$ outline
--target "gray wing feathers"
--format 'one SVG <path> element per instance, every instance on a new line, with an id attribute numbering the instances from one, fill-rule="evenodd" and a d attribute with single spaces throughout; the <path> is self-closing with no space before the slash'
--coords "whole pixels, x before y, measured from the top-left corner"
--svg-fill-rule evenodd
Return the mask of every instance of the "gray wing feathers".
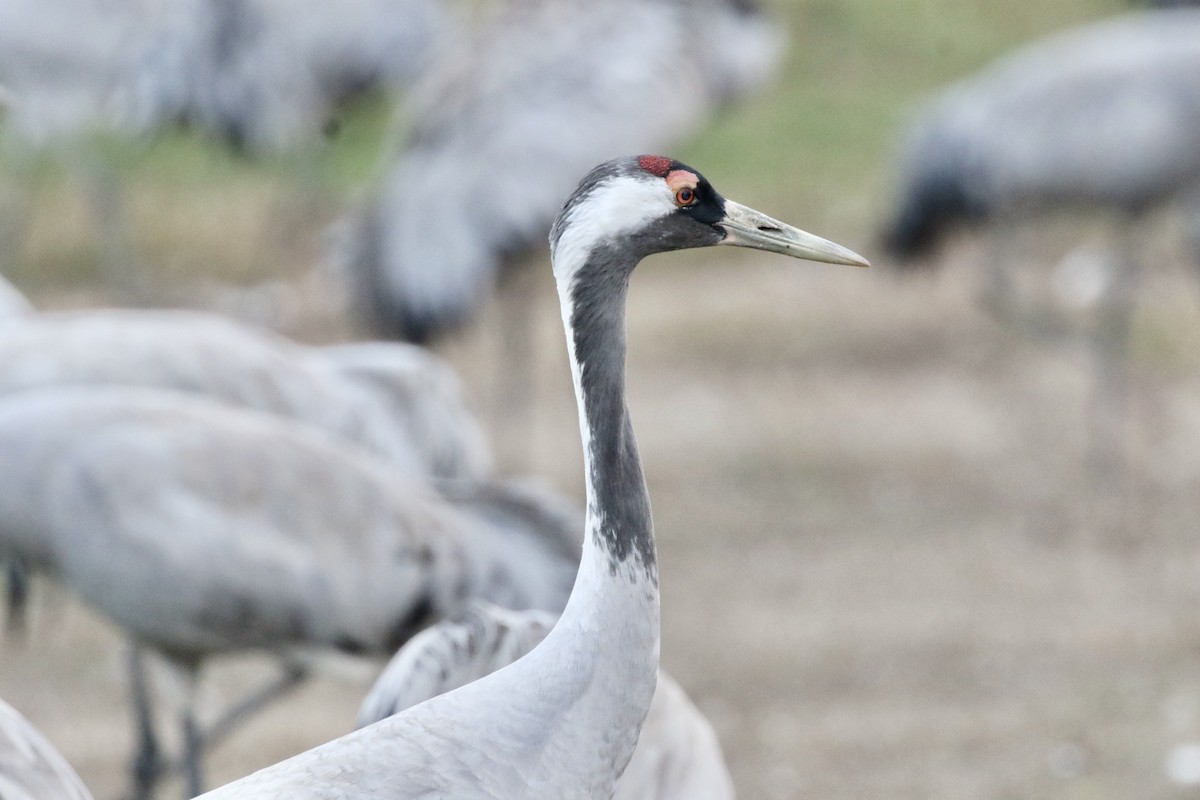
<path id="1" fill-rule="evenodd" d="M 917 255 L 928 250 L 953 223 L 1056 206 L 1098 207 L 1137 212 L 1167 200 L 1200 182 L 1200 153 L 1194 132 L 1200 128 L 1200 12 L 1180 9 L 1128 15 L 1077 28 L 1033 43 L 944 91 L 920 113 L 902 149 L 897 211 L 887 236 L 892 250 L 900 255 Z"/>
<path id="2" fill-rule="evenodd" d="M 401 346 L 382 343 L 330 348 L 306 348 L 272 333 L 209 314 L 181 311 L 96 311 L 35 315 L 8 329 L 0 340 L 0 395 L 57 385 L 115 385 L 165 388 L 203 395 L 231 404 L 300 420 L 352 441 L 408 472 L 453 479 L 478 479 L 490 472 L 490 458 L 480 427 L 466 406 L 459 383 L 448 366 L 428 352 L 418 358 Z"/>
<path id="3" fill-rule="evenodd" d="M 492 473 L 491 457 L 482 428 L 468 406 L 461 382 L 450 366 L 424 348 L 393 342 L 366 342 L 316 348 L 310 351 L 312 361 L 332 369 L 341 377 L 352 382 L 379 400 L 390 418 L 403 427 L 430 475 L 438 479 L 461 480 L 481 480 Z"/>
<path id="4" fill-rule="evenodd" d="M 384 669 L 361 706 L 358 719 L 359 727 L 369 725 L 400 711 L 469 683 L 515 661 L 540 643 L 557 620 L 557 614 L 543 611 L 514 612 L 489 604 L 473 603 L 461 617 L 439 623 L 420 633 L 401 648 Z"/>

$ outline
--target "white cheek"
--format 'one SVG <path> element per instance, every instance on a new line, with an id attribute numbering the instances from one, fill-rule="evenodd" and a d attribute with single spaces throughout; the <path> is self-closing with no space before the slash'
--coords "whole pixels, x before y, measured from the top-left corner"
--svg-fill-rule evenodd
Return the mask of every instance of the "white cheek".
<path id="1" fill-rule="evenodd" d="M 561 285 L 569 284 L 569 279 L 596 247 L 604 243 L 615 242 L 673 213 L 676 209 L 671 190 L 663 180 L 655 178 L 648 181 L 624 179 L 608 181 L 599 185 L 582 205 L 572 211 L 552 254 L 555 274 Z"/>

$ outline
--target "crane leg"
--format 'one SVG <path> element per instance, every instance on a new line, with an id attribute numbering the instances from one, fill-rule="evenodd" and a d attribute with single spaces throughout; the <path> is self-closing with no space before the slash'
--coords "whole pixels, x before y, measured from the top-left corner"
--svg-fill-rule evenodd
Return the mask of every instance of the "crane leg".
<path id="1" fill-rule="evenodd" d="M 282 674 L 252 692 L 226 711 L 206 730 L 199 723 L 194 712 L 198 672 L 198 665 L 171 661 L 171 665 L 181 671 L 187 686 L 187 696 L 180 716 L 182 751 L 180 759 L 165 762 L 160 755 L 153 729 L 149 696 L 141 650 L 137 648 L 131 664 L 134 687 L 134 704 L 138 722 L 140 747 L 134 762 L 135 787 L 132 796 L 135 800 L 149 800 L 157 783 L 164 777 L 182 774 L 187 799 L 203 793 L 203 761 L 205 752 L 220 743 L 255 713 L 296 688 L 308 677 L 308 668 L 297 662 L 285 662 Z"/>
<path id="2" fill-rule="evenodd" d="M 1067 336 L 1068 327 L 1053 304 L 1034 302 L 1021 287 L 1021 272 L 1037 257 L 1033 247 L 1031 222 L 1026 218 L 1004 216 L 991 225 L 985 239 L 985 253 L 980 265 L 981 274 L 977 291 L 977 302 L 983 311 L 1000 323 L 1035 341 L 1057 341 Z"/>
<path id="3" fill-rule="evenodd" d="M 10 557 L 5 566 L 7 578 L 6 600 L 7 610 L 5 629 L 6 636 L 23 637 L 27 630 L 28 603 L 29 589 L 29 574 L 27 566 L 22 560 L 16 557 Z"/>
<path id="4" fill-rule="evenodd" d="M 188 708 L 182 717 L 183 764 L 185 793 L 184 798 L 192 798 L 204 793 L 202 766 L 204 746 L 204 737 L 195 719 L 190 702 Z"/>
<path id="5" fill-rule="evenodd" d="M 309 671 L 306 666 L 297 662 L 284 661 L 282 674 L 273 679 L 243 698 L 225 712 L 202 733 L 197 727 L 198 738 L 197 745 L 205 749 L 214 747 L 226 738 L 250 717 L 254 716 L 257 712 L 290 693 L 308 678 Z"/>
<path id="6" fill-rule="evenodd" d="M 1019 233 L 1017 226 L 1006 220 L 996 222 L 985 235 L 984 250 L 979 268 L 979 282 L 976 290 L 977 304 L 990 316 L 1003 324 L 1014 324 L 1018 311 L 1018 297 L 1015 284 L 1013 260 L 1021 255 L 1014 256 L 1013 251 L 1020 239 L 1014 235 Z"/>
<path id="7" fill-rule="evenodd" d="M 1176 203 L 1180 210 L 1180 223 L 1182 230 L 1182 250 L 1186 268 L 1197 281 L 1196 288 L 1200 289 L 1200 188 L 1195 188 L 1185 193 Z"/>
<path id="8" fill-rule="evenodd" d="M 1089 456 L 1090 471 L 1094 479 L 1108 483 L 1118 478 L 1123 469 L 1128 409 L 1131 389 L 1129 380 L 1127 359 L 1138 286 L 1140 281 L 1142 266 L 1137 255 L 1135 219 L 1127 224 L 1123 232 L 1119 265 L 1102 296 L 1092 337 L 1094 384 L 1092 392 Z M 1111 487 L 1103 488 L 1106 494 Z"/>
<path id="9" fill-rule="evenodd" d="M 131 766 L 133 786 L 130 796 L 135 800 L 148 800 L 153 797 L 154 789 L 165 771 L 155 732 L 152 705 L 141 644 L 130 642 L 129 660 L 131 695 L 138 746 Z"/>

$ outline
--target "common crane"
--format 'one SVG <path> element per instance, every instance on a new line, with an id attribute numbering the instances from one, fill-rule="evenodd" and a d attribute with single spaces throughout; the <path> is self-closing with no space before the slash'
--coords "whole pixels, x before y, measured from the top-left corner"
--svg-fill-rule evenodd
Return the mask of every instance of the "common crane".
<path id="1" fill-rule="evenodd" d="M 507 607 L 560 609 L 568 596 L 579 555 L 572 514 L 547 511 L 544 499 L 514 485 L 459 487 L 461 498 L 435 493 L 424 480 L 406 476 L 387 463 L 308 425 L 183 394 L 150 389 L 71 387 L 25 392 L 0 403 L 0 553 L 52 574 L 123 629 L 133 641 L 160 654 L 194 685 L 206 658 L 219 653 L 260 650 L 281 655 L 285 676 L 265 697 L 297 683 L 305 674 L 294 654 L 297 649 L 330 648 L 351 654 L 386 655 L 423 627 L 478 597 Z M 135 764 L 135 793 L 147 797 L 162 770 L 136 648 L 133 675 L 140 748 Z M 189 791 L 201 791 L 200 753 L 208 742 L 195 717 L 194 691 L 187 692 L 182 720 Z"/>
<path id="2" fill-rule="evenodd" d="M 688 166 L 656 155 L 608 161 L 590 171 L 567 201 L 551 230 L 551 249 L 580 416 L 587 508 L 582 560 L 572 593 L 557 624 L 533 651 L 497 672 L 204 795 L 209 800 L 290 797 L 300 800 L 401 797 L 548 798 L 610 798 L 632 754 L 655 691 L 659 646 L 658 571 L 647 491 L 625 401 L 625 299 L 630 273 L 642 258 L 659 252 L 722 244 L 756 248 L 812 260 L 867 266 L 862 256 L 721 197 L 706 180 Z"/>
<path id="3" fill-rule="evenodd" d="M 467 323 L 492 291 L 506 266 L 513 266 L 541 247 L 560 206 L 580 175 L 597 162 L 636 149 L 673 145 L 693 133 L 719 108 L 763 82 L 777 67 L 783 49 L 779 26 L 751 0 L 505 0 L 494 5 L 441 52 L 405 99 L 399 149 L 384 156 L 384 172 L 377 188 L 355 214 L 332 259 L 342 265 L 361 314 L 374 321 L 375 330 L 420 343 Z M 488 175 L 486 191 L 470 176 Z"/>

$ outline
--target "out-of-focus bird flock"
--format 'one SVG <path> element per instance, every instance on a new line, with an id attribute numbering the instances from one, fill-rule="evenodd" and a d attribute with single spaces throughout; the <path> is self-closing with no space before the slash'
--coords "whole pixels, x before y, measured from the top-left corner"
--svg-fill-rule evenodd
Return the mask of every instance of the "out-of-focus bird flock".
<path id="1" fill-rule="evenodd" d="M 234 740 L 252 768 L 270 763 L 238 730 L 296 700 L 309 679 L 363 660 L 381 675 L 371 690 L 352 677 L 364 725 L 508 665 L 551 630 L 575 580 L 584 518 L 573 474 L 538 457 L 562 419 L 541 403 L 540 328 L 559 324 L 541 311 L 549 227 L 576 182 L 597 162 L 634 153 L 724 155 L 723 168 L 766 196 L 783 197 L 807 178 L 769 164 L 791 139 L 823 142 L 832 165 L 816 186 L 836 187 L 838 165 L 862 160 L 862 142 L 820 132 L 820 102 L 777 117 L 762 152 L 728 153 L 711 133 L 808 94 L 779 88 L 843 81 L 836 54 L 788 21 L 853 30 L 854 16 L 837 2 L 726 0 L 330 0 L 0 0 L 0 549 L 7 588 L 0 675 L 0 703 L 0 799 L 89 796 L 67 762 L 101 761 L 124 774 L 124 797 L 191 796 L 213 787 L 210 764 Z M 1074 418 L 1057 424 L 1083 430 L 1069 484 L 1097 514 L 1129 515 L 1117 526 L 1087 514 L 1079 529 L 1137 531 L 1142 462 L 1130 456 L 1129 417 L 1148 401 L 1135 364 L 1149 346 L 1137 327 L 1138 302 L 1175 259 L 1167 293 L 1200 295 L 1200 10 L 1094 4 L 1077 23 L 983 60 L 945 85 L 931 83 L 854 126 L 876 126 L 872 165 L 854 164 L 874 197 L 828 217 L 858 227 L 858 251 L 879 250 L 874 276 L 914 307 L 897 320 L 947 312 L 945 281 L 965 282 L 946 326 L 980 310 L 993 349 L 1066 353 L 1083 375 Z M 853 796 L 799 774 L 813 762 L 793 755 L 887 722 L 849 723 L 826 709 L 798 735 L 807 706 L 756 698 L 754 661 L 785 660 L 812 642 L 763 623 L 745 629 L 778 644 L 709 674 L 671 648 L 737 652 L 715 620 L 685 615 L 694 645 L 672 645 L 672 604 L 664 604 L 665 669 L 635 756 L 617 790 L 621 799 L 734 797 Z M 106 693 L 129 705 L 127 729 L 100 735 L 84 702 L 49 710 L 62 670 L 46 668 L 40 700 L 27 702 L 6 670 L 26 670 L 41 641 L 72 658 L 65 616 L 95 613 L 119 636 L 103 639 Z M 755 528 L 767 514 L 786 518 L 807 491 L 757 515 L 731 499 L 727 516 L 669 511 L 714 490 L 652 463 L 650 482 L 667 484 L 667 520 L 733 542 L 724 562 L 697 568 L 739 593 L 739 546 L 769 549 L 742 530 L 702 530 L 705 518 Z M 1170 741 L 1156 742 L 1152 797 L 1183 797 L 1200 779 L 1189 737 L 1200 739 L 1200 676 L 1181 686 Z M 700 437 L 733 437 L 744 392 L 724 399 L 675 372 L 660 430 L 706 418 Z M 727 354 L 743 321 L 688 318 L 691 295 L 657 295 L 657 348 L 685 336 Z M 1122 796 L 1086 781 L 1091 731 L 1028 757 L 1076 798 Z M 899 547 L 914 489 L 902 477 L 868 492 L 881 507 L 873 552 Z M 155 170 L 196 180 L 181 219 L 154 231 L 138 229 L 164 195 Z M 987 790 L 930 779 L 894 796 L 1039 796 L 1007 773 Z M 806 657 L 836 663 L 813 693 L 828 697 L 886 653 Z M 105 747 L 59 744 L 65 759 L 17 711 L 62 729 L 66 718 Z M 243 271 L 197 268 L 196 232 L 237 254 Z M 206 672 L 246 653 L 261 658 L 253 681 L 236 672 L 211 689 Z M 1185 450 L 1171 463 L 1176 486 L 1200 483 L 1200 458 Z M 767 559 L 788 580 L 804 581 L 801 553 L 783 548 Z M 1200 397 L 1182 401 L 1186 442 L 1200 437 Z M 350 730 L 357 707 L 316 710 L 310 696 L 304 714 L 327 714 Z M 733 447 L 728 474 L 770 471 Z M 787 587 L 772 618 L 789 618 L 805 589 Z M 755 279 L 752 268 L 725 286 L 732 307 Z M 663 558 L 664 583 L 682 600 L 691 592 Z M 972 762 L 987 763 L 989 739 L 974 732 Z M 977 435 L 965 417 L 947 413 L 943 427 Z M 987 693 L 1004 693 L 1006 666 L 995 666 Z M 800 469 L 821 494 L 820 457 Z M 251 195 L 257 217 L 222 213 Z M 996 736 L 1019 738 L 1026 708 Z M 869 776 L 873 762 L 824 765 Z M 53 250 L 54 240 L 83 238 L 76 251 Z M 883 741 L 939 737 L 894 730 Z M 799 394 L 812 388 L 800 374 L 785 383 Z M 732 709 L 743 698 L 762 719 Z M 810 697 L 797 669 L 796 696 Z"/>

